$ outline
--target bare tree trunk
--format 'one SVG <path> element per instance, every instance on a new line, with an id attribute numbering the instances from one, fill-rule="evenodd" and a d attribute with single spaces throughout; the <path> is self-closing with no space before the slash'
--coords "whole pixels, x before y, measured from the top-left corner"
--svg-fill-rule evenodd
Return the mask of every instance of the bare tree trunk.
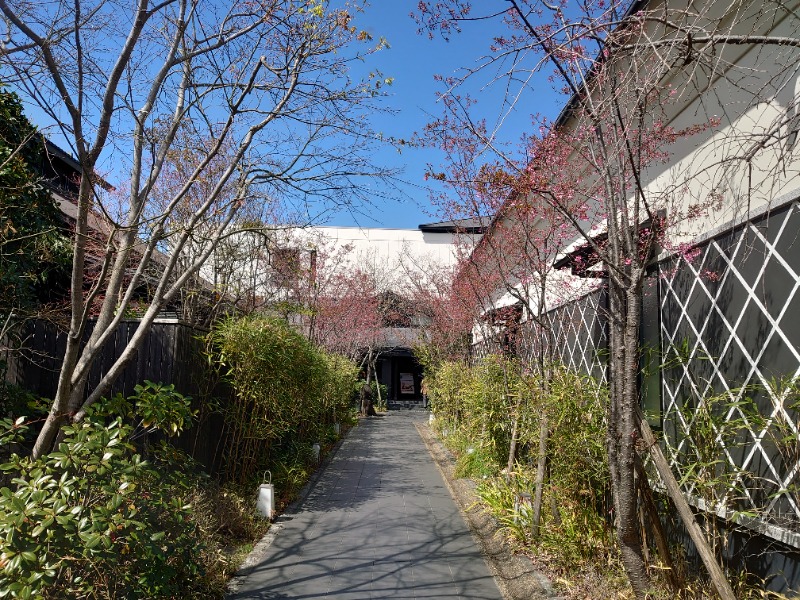
<path id="1" fill-rule="evenodd" d="M 611 388 L 608 427 L 608 451 L 612 490 L 616 512 L 616 530 L 623 564 L 637 599 L 646 597 L 650 584 L 646 569 L 639 533 L 635 471 L 637 429 L 635 421 L 635 412 L 638 406 L 637 385 L 637 364 L 639 306 L 635 289 L 624 289 L 611 279 L 608 286 L 610 307 L 610 346 Z"/>
<path id="2" fill-rule="evenodd" d="M 68 419 L 75 389 L 72 379 L 75 369 L 81 355 L 81 343 L 86 322 L 84 313 L 85 305 L 83 289 L 84 282 L 89 206 L 92 192 L 89 174 L 93 173 L 94 161 L 89 161 L 82 174 L 78 195 L 75 229 L 76 234 L 73 243 L 73 262 L 71 271 L 70 300 L 71 320 L 54 400 L 47 418 L 39 434 L 32 450 L 32 456 L 35 460 L 50 451 L 61 427 Z M 85 154 L 82 159 L 87 160 Z"/>
<path id="3" fill-rule="evenodd" d="M 511 477 L 516 459 L 516 452 L 518 440 L 518 434 L 520 414 L 522 399 L 522 394 L 518 392 L 514 406 L 512 420 L 512 428 L 507 465 L 507 479 Z M 504 377 L 504 390 L 507 398 L 509 396 L 508 381 L 507 373 L 508 365 L 506 362 L 503 369 Z"/>
<path id="4" fill-rule="evenodd" d="M 31 456 L 34 460 L 39 458 L 48 452 L 53 445 L 55 439 L 61 427 L 66 421 L 66 416 L 62 411 L 62 403 L 58 401 L 58 396 L 47 417 L 32 449 Z"/>
<path id="5" fill-rule="evenodd" d="M 547 411 L 549 396 L 552 389 L 551 383 L 554 375 L 553 362 L 553 356 L 555 343 L 552 328 L 540 319 L 545 309 L 546 287 L 546 280 L 542 278 L 538 301 L 538 316 L 537 321 L 539 330 L 544 332 L 541 336 L 542 348 L 539 353 L 537 364 L 540 376 L 540 388 L 542 404 L 540 408 L 540 419 L 536 476 L 534 492 L 533 509 L 532 535 L 534 539 L 539 536 L 543 501 L 543 493 L 547 460 L 549 432 L 549 422 Z M 561 522 L 553 496 L 552 504 L 554 519 Z"/>
<path id="6" fill-rule="evenodd" d="M 549 429 L 548 419 L 545 411 L 542 411 L 540 419 L 538 455 L 537 458 L 537 468 L 533 504 L 532 537 L 538 538 L 540 530 L 541 515 L 543 500 L 543 493 L 548 445 Z"/>
<path id="7" fill-rule="evenodd" d="M 371 384 L 373 369 L 373 349 L 370 347 L 368 351 L 367 362 L 366 360 L 367 368 L 366 380 L 361 392 L 361 414 L 364 416 L 373 416 L 376 414 L 373 403 Z"/>
<path id="8" fill-rule="evenodd" d="M 37 459 L 51 451 L 62 428 L 73 416 L 75 411 L 74 406 L 79 405 L 83 398 L 83 392 L 86 382 L 86 376 L 81 377 L 79 381 L 74 383 L 71 378 L 80 350 L 80 337 L 69 333 L 67 342 L 67 346 L 63 360 L 63 365 L 60 372 L 57 390 L 51 409 L 37 438 L 31 453 L 32 458 Z"/>
<path id="9" fill-rule="evenodd" d="M 510 474 L 513 470 L 516 458 L 516 452 L 518 441 L 519 413 L 521 401 L 520 397 L 518 397 L 515 403 L 515 408 L 512 423 L 512 428 L 508 458 L 507 463 L 507 472 Z"/>
<path id="10" fill-rule="evenodd" d="M 378 403 L 379 406 L 382 406 L 383 402 L 381 391 L 381 385 L 378 379 L 377 374 L 377 359 L 378 357 L 377 354 L 374 360 L 373 369 L 375 380 L 375 386 Z"/>

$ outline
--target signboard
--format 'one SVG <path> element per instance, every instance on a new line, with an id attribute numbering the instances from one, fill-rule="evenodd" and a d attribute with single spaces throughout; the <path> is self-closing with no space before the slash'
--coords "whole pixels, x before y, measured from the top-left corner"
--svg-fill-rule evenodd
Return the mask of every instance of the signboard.
<path id="1" fill-rule="evenodd" d="M 400 383 L 400 391 L 401 395 L 414 395 L 415 393 L 414 378 L 412 373 L 399 373 Z"/>

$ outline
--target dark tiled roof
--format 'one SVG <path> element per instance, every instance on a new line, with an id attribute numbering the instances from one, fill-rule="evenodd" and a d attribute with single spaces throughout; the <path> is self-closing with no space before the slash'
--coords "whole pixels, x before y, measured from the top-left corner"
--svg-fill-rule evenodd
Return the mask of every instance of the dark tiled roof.
<path id="1" fill-rule="evenodd" d="M 436 233 L 484 233 L 487 229 L 491 222 L 491 217 L 483 216 L 482 217 L 445 221 L 427 224 L 421 224 L 417 227 L 421 232 Z"/>

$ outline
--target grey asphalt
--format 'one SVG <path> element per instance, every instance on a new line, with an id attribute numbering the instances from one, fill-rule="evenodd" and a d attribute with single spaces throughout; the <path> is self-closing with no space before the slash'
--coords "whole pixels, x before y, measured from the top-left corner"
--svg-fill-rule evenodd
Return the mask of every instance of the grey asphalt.
<path id="1" fill-rule="evenodd" d="M 414 425 L 414 420 L 428 418 L 424 412 L 399 411 L 363 420 L 350 433 L 298 511 L 281 519 L 281 527 L 263 559 L 247 577 L 233 598 L 288 600 L 327 597 L 342 599 L 424 598 L 494 600 L 502 597 L 466 525 Z"/>

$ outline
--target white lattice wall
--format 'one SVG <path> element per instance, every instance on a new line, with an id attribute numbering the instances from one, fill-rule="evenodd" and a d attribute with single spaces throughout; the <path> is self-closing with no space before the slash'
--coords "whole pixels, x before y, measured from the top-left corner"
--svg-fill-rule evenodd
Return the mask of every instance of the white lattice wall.
<path id="1" fill-rule="evenodd" d="M 748 222 L 699 246 L 699 255 L 690 261 L 679 259 L 660 264 L 661 346 L 670 367 L 662 370 L 662 398 L 664 433 L 670 460 L 677 466 L 698 459 L 692 436 L 699 427 L 700 414 L 710 425 L 717 454 L 716 472 L 726 477 L 727 483 L 715 492 L 715 511 L 800 548 L 800 437 L 798 430 L 800 395 L 794 385 L 800 375 L 800 207 L 796 201 L 768 215 Z M 684 491 L 698 499 L 703 491 L 687 484 Z M 707 399 L 716 398 L 713 407 Z"/>

